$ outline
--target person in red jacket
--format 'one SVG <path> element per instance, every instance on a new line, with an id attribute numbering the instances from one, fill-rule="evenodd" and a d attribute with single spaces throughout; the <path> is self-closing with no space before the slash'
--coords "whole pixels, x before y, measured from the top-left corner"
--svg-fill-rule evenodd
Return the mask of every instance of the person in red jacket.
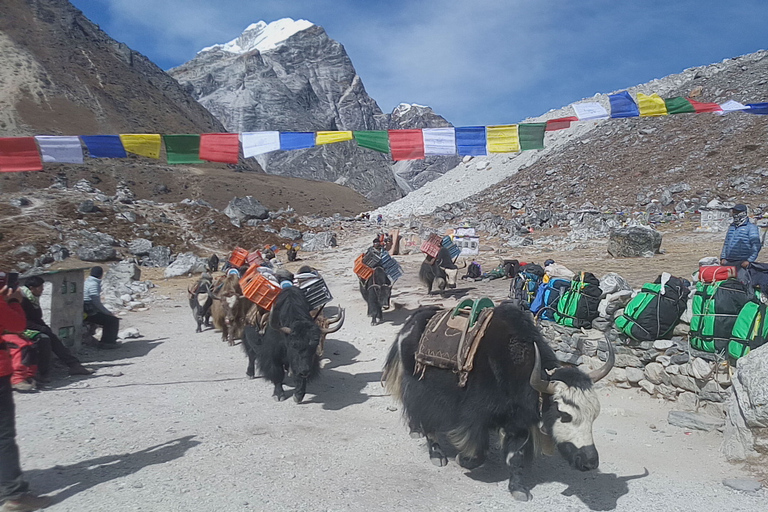
<path id="1" fill-rule="evenodd" d="M 7 348 L 0 343 L 0 504 L 0 512 L 22 511 L 32 511 L 47 507 L 51 503 L 49 498 L 37 496 L 28 492 L 28 484 L 23 480 L 19 458 L 19 451 L 15 439 L 15 408 L 11 383 L 11 375 L 13 371 L 10 354 Z M 22 295 L 18 288 L 11 290 L 4 286 L 0 290 L 0 332 L 22 333 L 26 328 L 26 318 L 20 304 Z"/>

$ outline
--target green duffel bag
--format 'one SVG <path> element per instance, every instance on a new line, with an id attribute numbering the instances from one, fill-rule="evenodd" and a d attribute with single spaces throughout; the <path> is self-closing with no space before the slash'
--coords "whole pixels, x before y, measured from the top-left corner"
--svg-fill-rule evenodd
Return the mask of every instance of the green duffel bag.
<path id="1" fill-rule="evenodd" d="M 617 329 L 636 341 L 651 341 L 670 337 L 681 316 L 686 309 L 689 292 L 685 282 L 679 278 L 666 275 L 668 278 L 663 286 L 661 275 L 652 283 L 646 283 L 641 290 L 626 306 L 623 314 L 616 318 L 614 322 Z"/>
<path id="2" fill-rule="evenodd" d="M 728 354 L 735 359 L 742 357 L 750 351 L 764 344 L 768 338 L 768 321 L 766 321 L 766 303 L 748 302 L 741 310 L 735 322 L 732 332 L 732 337 L 728 345 Z"/>
<path id="3" fill-rule="evenodd" d="M 562 325 L 575 328 L 591 328 L 592 322 L 598 315 L 598 307 L 602 293 L 598 280 L 592 273 L 583 272 L 571 281 L 571 286 L 563 293 L 558 301 L 556 310 L 553 315 L 556 322 Z"/>
<path id="4" fill-rule="evenodd" d="M 709 284 L 700 282 L 696 283 L 696 290 L 692 302 L 692 317 L 690 327 L 690 345 L 695 349 L 711 353 L 724 353 L 732 337 L 732 332 L 738 316 L 745 304 L 756 301 L 755 293 L 746 285 L 735 279 L 729 279 Z"/>

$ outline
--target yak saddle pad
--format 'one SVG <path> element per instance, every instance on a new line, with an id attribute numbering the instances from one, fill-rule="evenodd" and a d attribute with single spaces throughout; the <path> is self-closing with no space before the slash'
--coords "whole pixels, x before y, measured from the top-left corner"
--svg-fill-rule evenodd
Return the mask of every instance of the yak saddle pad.
<path id="1" fill-rule="evenodd" d="M 480 342 L 493 315 L 494 307 L 493 302 L 487 298 L 474 300 L 467 299 L 451 310 L 436 314 L 428 323 L 419 343 L 416 355 L 416 363 L 415 374 L 419 374 L 422 379 L 427 366 L 450 370 L 459 374 L 459 387 L 465 387 L 469 372 L 473 369 L 473 360 Z"/>

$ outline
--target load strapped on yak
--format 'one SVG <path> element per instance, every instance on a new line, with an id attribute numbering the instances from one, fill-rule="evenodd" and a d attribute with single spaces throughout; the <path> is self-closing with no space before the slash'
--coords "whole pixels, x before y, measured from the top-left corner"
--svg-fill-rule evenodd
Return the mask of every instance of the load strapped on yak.
<path id="1" fill-rule="evenodd" d="M 458 374 L 458 386 L 465 387 L 469 373 L 472 371 L 474 358 L 480 342 L 493 315 L 494 302 L 488 298 L 466 299 L 453 308 L 434 315 L 428 323 L 420 340 L 415 356 L 416 361 L 415 374 L 423 376 L 428 366 L 450 370 Z"/>
<path id="2" fill-rule="evenodd" d="M 322 276 L 315 270 L 290 276 L 280 276 L 270 268 L 254 266 L 250 267 L 240 281 L 240 285 L 244 296 L 265 310 L 270 311 L 281 290 L 288 286 L 296 286 L 301 290 L 308 301 L 312 310 L 317 310 L 332 300 L 333 298 Z"/>
<path id="3" fill-rule="evenodd" d="M 602 294 L 602 290 L 599 285 L 600 281 L 590 272 L 581 272 L 572 281 L 569 289 L 564 292 L 558 301 L 553 317 L 557 323 L 568 327 L 579 328 L 591 328 L 592 322 L 598 315 L 598 308 Z"/>
<path id="4" fill-rule="evenodd" d="M 641 290 L 626 306 L 623 314 L 616 318 L 614 322 L 617 329 L 636 341 L 651 341 L 670 337 L 681 316 L 685 312 L 689 294 L 688 283 L 680 278 L 674 277 L 667 273 L 663 273 L 652 283 L 645 283 Z"/>
<path id="5" fill-rule="evenodd" d="M 383 247 L 375 247 L 371 246 L 367 251 L 356 258 L 353 269 L 355 274 L 364 281 L 368 280 L 373 274 L 373 269 L 378 266 L 382 267 L 392 283 L 398 280 L 403 274 L 402 268 L 398 262 L 393 258 L 389 254 Z"/>

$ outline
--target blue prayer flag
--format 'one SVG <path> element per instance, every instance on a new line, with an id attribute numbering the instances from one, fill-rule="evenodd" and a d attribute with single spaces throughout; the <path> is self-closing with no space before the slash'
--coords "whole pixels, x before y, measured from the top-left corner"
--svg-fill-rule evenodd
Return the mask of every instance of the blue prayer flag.
<path id="1" fill-rule="evenodd" d="M 81 136 L 81 139 L 86 146 L 90 157 L 95 158 L 126 158 L 127 156 L 119 135 L 95 135 L 93 136 Z"/>
<path id="2" fill-rule="evenodd" d="M 292 150 L 309 148 L 315 146 L 315 136 L 314 132 L 280 132 L 280 150 Z"/>
<path id="3" fill-rule="evenodd" d="M 640 113 L 637 105 L 627 91 L 622 91 L 620 93 L 609 95 L 611 110 L 611 118 L 617 118 L 638 117 Z"/>
<path id="4" fill-rule="evenodd" d="M 485 126 L 471 126 L 467 127 L 459 127 L 455 128 L 456 147 L 459 155 L 480 156 L 487 155 L 486 146 L 486 130 Z"/>
<path id="5" fill-rule="evenodd" d="M 749 108 L 743 112 L 754 114 L 763 115 L 768 115 L 768 103 L 764 102 L 765 103 L 755 103 L 745 104 Z"/>

